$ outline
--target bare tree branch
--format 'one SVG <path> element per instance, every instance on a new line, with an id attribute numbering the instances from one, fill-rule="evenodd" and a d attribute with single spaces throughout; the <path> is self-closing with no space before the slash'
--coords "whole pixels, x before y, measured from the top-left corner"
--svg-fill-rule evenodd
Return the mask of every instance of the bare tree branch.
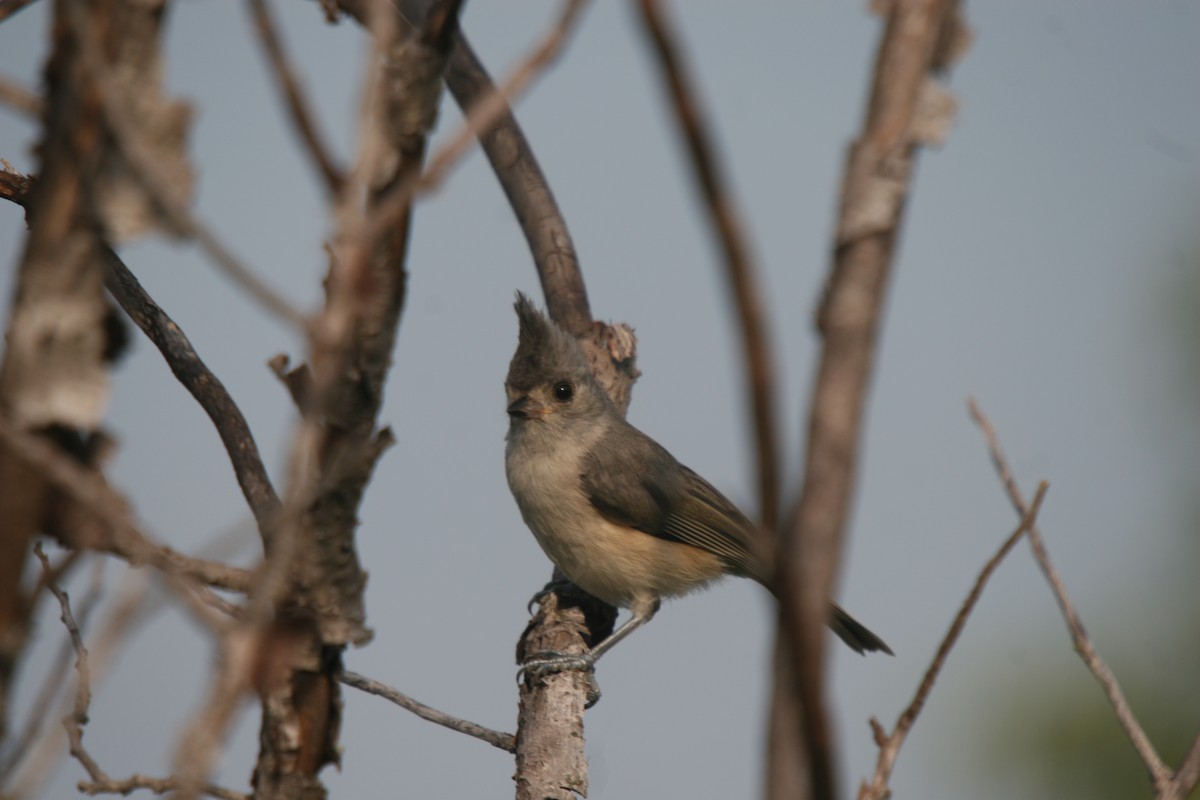
<path id="1" fill-rule="evenodd" d="M 286 51 L 283 41 L 269 5 L 269 0 L 247 0 L 248 5 L 260 43 L 295 130 L 323 181 L 327 192 L 332 198 L 340 192 L 344 181 L 344 170 L 338 165 L 317 125 L 317 121 Z"/>
<path id="2" fill-rule="evenodd" d="M 640 0 L 642 27 L 650 42 L 671 100 L 676 122 L 689 154 L 693 174 L 700 190 L 712 229 L 723 254 L 725 273 L 733 298 L 742 340 L 747 402 L 751 410 L 759 493 L 760 522 L 765 530 L 775 531 L 778 520 L 780 486 L 779 457 L 777 450 L 775 369 L 760 282 L 759 269 L 751 251 L 740 213 L 726 179 L 701 106 L 701 101 L 677 35 L 665 16 L 661 0 Z"/>
<path id="3" fill-rule="evenodd" d="M 1175 797 L 1172 771 L 1164 764 L 1132 711 L 1116 679 L 1094 648 L 1056 570 L 1051 562 L 1039 529 L 1032 525 L 1028 531 L 1028 538 L 1036 561 L 1044 574 L 1059 605 L 1077 651 L 1107 696 L 1121 726 L 1150 774 L 1157 797 Z M 993 463 L 1015 510 L 1023 516 L 1028 514 L 1028 506 L 1009 467 L 994 428 L 973 398 L 967 401 L 970 415 L 984 434 Z"/>
<path id="4" fill-rule="evenodd" d="M 176 778 L 155 778 L 139 774 L 135 774 L 127 778 L 119 780 L 109 779 L 101 781 L 80 781 L 77 786 L 79 791 L 90 796 L 110 794 L 119 794 L 125 796 L 139 790 L 147 790 L 159 795 L 181 791 L 183 782 Z M 223 800 L 249 800 L 251 796 L 211 784 L 206 784 L 199 790 L 202 794 Z"/>
<path id="5" fill-rule="evenodd" d="M 824 344 L 810 405 L 804 480 L 799 499 L 781 541 L 778 584 L 781 613 L 779 633 L 789 652 L 799 711 L 796 716 L 808 751 L 810 796 L 816 800 L 837 797 L 833 745 L 825 703 L 824 627 L 828 598 L 832 596 L 857 475 L 856 458 L 888 278 L 917 148 L 942 132 L 947 121 L 944 105 L 927 103 L 928 97 L 949 97 L 930 77 L 949 66 L 947 43 L 961 41 L 955 0 L 897 0 L 886 6 L 887 22 L 878 53 L 863 132 L 850 149 L 845 170 L 834 258 L 817 321 Z M 939 108 L 938 126 L 930 119 L 930 107 Z"/>
<path id="6" fill-rule="evenodd" d="M 858 792 L 859 800 L 886 800 L 892 793 L 888 784 L 899 750 L 920 713 L 945 662 L 965 626 L 967 619 L 980 598 L 990 576 L 1022 537 L 1033 527 L 1049 484 L 1043 481 L 1038 487 L 1034 500 L 1015 531 L 1006 539 L 998 550 L 984 566 L 944 637 L 913 698 L 899 717 L 891 734 L 886 734 L 876 719 L 872 718 L 871 723 L 880 750 L 873 779 L 869 785 L 864 780 Z"/>
<path id="7" fill-rule="evenodd" d="M 50 717 L 53 704 L 66 683 L 67 674 L 71 667 L 71 657 L 76 652 L 69 636 L 53 659 L 52 666 L 46 670 L 35 700 L 26 715 L 25 724 L 20 734 L 14 737 L 12 746 L 8 748 L 3 762 L 0 766 L 0 785 L 8 784 L 7 779 L 21 763 Z M 82 632 L 102 596 L 102 563 L 98 559 L 91 584 L 80 605 L 77 617 L 77 626 Z M 81 551 L 71 551 L 59 564 L 48 571 L 43 568 L 43 576 L 39 584 L 48 588 L 78 560 Z"/>
<path id="8" fill-rule="evenodd" d="M 575 248 L 564 218 L 528 142 L 509 108 L 506 113 L 480 137 L 481 145 L 508 198 L 528 243 L 541 283 L 550 316 L 563 328 L 579 338 L 590 333 L 593 320 Z M 472 49 L 466 36 L 461 31 L 446 74 L 446 81 L 459 106 L 466 112 L 497 91 L 486 70 Z"/>
<path id="9" fill-rule="evenodd" d="M 15 456 L 88 511 L 107 531 L 83 543 L 66 542 L 115 555 L 134 565 L 150 565 L 166 574 L 222 589 L 244 592 L 251 586 L 251 574 L 246 570 L 210 560 L 185 556 L 168 547 L 155 543 L 131 521 L 124 501 L 100 475 L 79 464 L 39 437 L 19 431 L 0 414 L 0 442 Z"/>
<path id="10" fill-rule="evenodd" d="M 392 687 L 351 671 L 343 671 L 339 679 L 343 684 L 383 698 L 426 720 L 458 732 L 477 738 L 509 753 L 516 752 L 515 738 L 512 734 L 496 731 L 474 723 L 454 717 L 416 701 Z"/>
<path id="11" fill-rule="evenodd" d="M 197 355 L 186 335 L 152 299 L 118 256 L 109 248 L 104 248 L 102 255 L 107 270 L 105 284 L 110 293 L 158 349 L 177 379 L 197 401 L 212 421 L 230 458 L 239 484 L 264 539 L 269 538 L 269 530 L 280 508 L 280 502 L 267 474 L 253 436 L 242 413 L 224 386 Z"/>
<path id="12" fill-rule="evenodd" d="M 4 21 L 11 16 L 32 4 L 36 0 L 0 0 L 0 22 Z"/>
<path id="13" fill-rule="evenodd" d="M 411 202 L 388 228 L 371 232 L 367 223 L 396 188 L 418 177 L 440 100 L 442 79 L 460 2 L 439 3 L 422 26 L 402 31 L 389 2 L 370 0 L 367 16 L 372 40 L 364 80 L 363 121 L 357 159 L 336 210 L 338 226 L 325 285 L 326 302 L 311 326 L 309 370 L 312 390 L 301 408 L 302 419 L 293 441 L 279 537 L 272 543 L 263 579 L 250 604 L 263 662 L 254 679 L 263 709 L 259 754 L 252 780 L 257 800 L 325 795 L 318 772 L 339 759 L 341 654 L 347 645 L 369 641 L 363 597 L 366 577 L 360 565 L 354 539 L 360 502 L 386 438 L 374 433 L 406 292 L 406 258 L 411 225 Z"/>
<path id="14" fill-rule="evenodd" d="M 40 96 L 13 81 L 0 77 L 0 104 L 27 116 L 36 118 L 42 113 L 42 102 Z"/>
<path id="15" fill-rule="evenodd" d="M 109 394 L 108 361 L 105 356 L 112 341 L 105 323 L 111 312 L 103 293 L 103 273 L 95 258 L 103 239 L 96 223 L 100 168 L 107 155 L 98 114 L 89 101 L 90 77 L 81 57 L 82 44 L 64 18 L 63 4 L 57 4 L 52 20 L 51 48 L 44 72 L 46 95 L 42 111 L 42 133 L 37 149 L 42 177 L 31 186 L 20 179 L 4 179 L 5 190 L 27 188 L 31 194 L 25 201 L 31 228 L 23 244 L 4 340 L 5 348 L 0 369 L 0 415 L 5 429 L 16 437 L 33 439 L 57 456 L 70 452 L 75 464 L 92 463 L 103 437 L 101 425 Z M 20 585 L 34 537 L 59 515 L 52 488 L 41 473 L 25 468 L 24 459 L 11 447 L 11 436 L 0 439 L 0 581 L 0 740 L 7 735 L 8 691 L 27 636 L 29 607 Z M 107 24 L 109 8 L 88 10 L 96 24 Z"/>
<path id="16" fill-rule="evenodd" d="M 628 406 L 631 386 L 636 377 L 636 342 L 631 329 L 623 325 L 594 325 L 578 261 L 565 223 L 541 171 L 507 104 L 497 105 L 504 113 L 481 136 L 482 145 L 511 203 L 529 243 L 547 301 L 548 310 L 557 323 L 579 338 L 595 372 L 618 407 L 623 410 Z M 590 692 L 589 681 L 565 675 L 523 684 L 518 724 L 518 747 L 538 748 L 537 741 L 554 750 L 540 750 L 540 756 L 550 755 L 552 764 L 584 764 L 576 777 L 553 778 L 560 773 L 552 767 L 541 770 L 547 786 L 557 783 L 561 794 L 579 778 L 586 782 L 586 762 L 583 756 L 582 713 Z M 590 633 L 598 641 L 610 628 L 617 611 L 571 586 L 553 581 L 536 617 L 523 635 L 518 650 L 527 651 L 531 642 L 551 639 L 564 648 L 586 648 L 585 637 Z M 466 112 L 500 95 L 460 31 L 444 78 L 459 104 Z M 366 25 L 368 0 L 339 0 L 339 7 Z M 520 767 L 524 763 L 551 763 L 518 753 L 518 789 L 531 786 L 531 776 Z M 567 719 L 542 712 L 550 708 L 573 710 Z M 410 18 L 417 16 L 414 3 L 402 3 L 402 12 Z M 576 12 L 567 4 L 559 21 Z M 552 31 L 549 41 L 559 37 Z"/>
<path id="17" fill-rule="evenodd" d="M 449 172 L 461 159 L 471 144 L 510 113 L 509 104 L 517 97 L 559 57 L 588 0 L 566 0 L 556 21 L 542 39 L 517 65 L 499 88 L 484 96 L 466 109 L 466 120 L 458 132 L 437 152 L 430 158 L 429 164 L 419 181 L 417 188 L 422 193 L 434 190 L 440 186 Z"/>
<path id="18" fill-rule="evenodd" d="M 1174 785 L 1175 797 L 1165 796 L 1162 800 L 1186 800 L 1200 782 L 1200 734 L 1198 734 L 1174 775 Z"/>
<path id="19" fill-rule="evenodd" d="M 41 562 L 47 586 L 59 602 L 62 621 L 67 630 L 76 658 L 77 685 L 72 713 L 63 719 L 63 723 L 68 735 L 71 755 L 76 758 L 94 780 L 107 780 L 107 776 L 82 745 L 83 727 L 87 724 L 91 698 L 91 676 L 88 651 L 83 642 L 80 631 L 70 607 L 68 597 L 51 576 L 52 570 L 48 559 L 39 543 L 34 546 L 34 553 Z"/>

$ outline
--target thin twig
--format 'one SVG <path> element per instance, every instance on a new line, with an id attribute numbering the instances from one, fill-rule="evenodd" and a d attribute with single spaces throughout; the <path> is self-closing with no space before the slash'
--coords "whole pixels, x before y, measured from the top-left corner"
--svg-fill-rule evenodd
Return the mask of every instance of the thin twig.
<path id="1" fill-rule="evenodd" d="M 1071 634 L 1076 650 L 1107 696 L 1121 725 L 1151 776 L 1157 795 L 1161 797 L 1172 785 L 1173 774 L 1161 759 L 1133 713 L 1114 676 L 1094 648 L 1056 570 L 1052 564 L 1037 525 L 1029 527 L 1028 538 L 1034 555 L 1054 594 Z M 970 397 L 968 404 L 970 416 L 980 428 L 986 440 L 993 463 L 1012 505 L 1019 514 L 1026 516 L 1028 507 L 1009 467 L 993 426 L 974 399 Z"/>
<path id="2" fill-rule="evenodd" d="M 68 735 L 71 755 L 76 758 L 94 780 L 101 781 L 109 778 L 82 745 L 83 727 L 87 724 L 91 698 L 91 676 L 88 651 L 83 642 L 80 631 L 70 607 L 68 596 L 51 577 L 52 569 L 39 541 L 34 548 L 34 552 L 42 564 L 47 586 L 60 604 L 61 619 L 68 632 L 71 644 L 76 656 L 77 687 L 72 712 L 62 720 Z"/>
<path id="3" fill-rule="evenodd" d="M 230 459 L 243 494 L 256 520 L 263 540 L 268 540 L 270 527 L 280 508 L 280 502 L 271 483 L 246 419 L 224 386 L 197 355 L 186 335 L 148 294 L 115 252 L 105 246 L 103 253 L 106 270 L 105 286 L 125 311 L 158 349 L 177 379 L 202 407 L 215 426 Z"/>
<path id="4" fill-rule="evenodd" d="M 509 753 L 514 753 L 516 748 L 515 737 L 511 734 L 493 730 L 468 721 L 457 718 L 418 702 L 392 687 L 351 671 L 343 671 L 340 676 L 340 681 L 344 684 L 368 693 L 382 697 L 426 720 L 458 732 L 477 738 Z"/>
<path id="5" fill-rule="evenodd" d="M 775 531 L 778 519 L 780 480 L 776 433 L 776 406 L 775 371 L 758 266 L 751 250 L 744 227 L 701 107 L 701 100 L 685 58 L 677 33 L 666 19 L 661 0 L 640 0 L 642 26 L 650 41 L 671 100 L 677 126 L 688 150 L 693 175 L 699 187 L 710 222 L 724 258 L 725 275 L 731 290 L 741 334 L 746 388 L 752 419 L 759 492 L 760 521 L 764 530 Z"/>
<path id="6" fill-rule="evenodd" d="M 473 142 L 496 125 L 505 114 L 509 113 L 510 105 L 540 75 L 558 58 L 587 4 L 587 0 L 567 0 L 554 23 L 538 43 L 512 70 L 499 87 L 476 101 L 466 110 L 466 119 L 456 134 L 432 156 L 417 185 L 417 193 L 427 193 L 439 187 L 452 167 L 459 161 Z"/>
<path id="7" fill-rule="evenodd" d="M 873 779 L 870 785 L 865 782 L 861 785 L 858 794 L 859 800 L 885 800 L 890 794 L 889 781 L 899 750 L 920 713 L 949 654 L 959 638 L 968 618 L 981 596 L 986 584 L 1001 562 L 1019 541 L 1034 525 L 1049 484 L 1043 481 L 1038 488 L 1031 506 L 1019 525 L 984 566 L 944 637 L 913 698 L 899 717 L 891 735 L 885 735 L 880 724 L 872 717 L 871 722 L 880 750 Z"/>
<path id="8" fill-rule="evenodd" d="M 1176 797 L 1182 800 L 1189 797 L 1200 781 L 1200 735 L 1197 735 L 1174 775 L 1174 786 Z"/>
<path id="9" fill-rule="evenodd" d="M 110 535 L 94 544 L 94 549 L 121 557 L 133 565 L 148 564 L 169 576 L 193 580 L 212 587 L 234 591 L 244 592 L 252 585 L 250 571 L 210 560 L 185 556 L 168 547 L 155 543 L 132 522 L 124 502 L 102 478 L 39 437 L 18 430 L 0 414 L 0 439 L 15 455 L 40 472 L 56 486 L 89 511 L 106 526 Z"/>
<path id="10" fill-rule="evenodd" d="M 267 0 L 247 0 L 260 43 L 294 127 L 314 165 L 324 182 L 327 193 L 332 197 L 340 192 L 345 178 L 343 169 L 338 165 L 317 125 L 317 121 L 284 46 L 283 41 Z"/>
<path id="11" fill-rule="evenodd" d="M 101 629 L 92 637 L 88 647 L 91 682 L 96 683 L 111 664 L 121 642 L 132 630 L 136 623 L 146 621 L 151 615 L 146 613 L 163 607 L 161 603 L 149 605 L 145 602 L 148 583 L 142 571 L 129 569 L 113 607 Z M 38 788 L 42 785 L 60 756 L 66 754 L 62 739 L 66 732 L 61 729 L 56 728 L 45 731 L 23 766 L 18 781 L 11 783 L 13 797 L 32 797 L 38 795 Z M 70 713 L 70 705 L 65 700 L 60 709 L 62 714 Z"/>
<path id="12" fill-rule="evenodd" d="M 137 790 L 148 790 L 159 795 L 179 791 L 182 787 L 182 782 L 176 778 L 154 778 L 137 773 L 127 778 L 119 780 L 109 779 L 102 781 L 81 781 L 76 785 L 79 791 L 90 796 L 113 794 L 128 795 Z M 201 787 L 201 793 L 222 800 L 250 800 L 248 795 L 211 784 L 206 784 Z"/>
<path id="13" fill-rule="evenodd" d="M 427 193 L 437 188 L 453 166 L 459 161 L 475 138 L 495 124 L 508 110 L 510 100 L 519 94 L 556 59 L 588 0 L 567 0 L 558 18 L 540 42 L 517 66 L 499 89 L 470 108 L 465 123 L 451 140 L 429 159 L 429 165 L 423 173 L 412 172 L 388 191 L 372 211 L 363 228 L 362 239 L 366 242 L 373 242 L 386 231 L 394 227 L 399 217 L 406 213 L 414 196 Z"/>
<path id="14" fill-rule="evenodd" d="M 42 100 L 38 94 L 6 78 L 0 78 L 0 104 L 28 117 L 35 118 L 41 114 L 42 108 Z"/>
<path id="15" fill-rule="evenodd" d="M 3 763 L 0 767 L 0 784 L 8 783 L 6 778 L 11 775 L 22 761 L 51 715 L 50 710 L 66 681 L 66 676 L 71 667 L 71 657 L 75 652 L 73 641 L 69 637 L 54 658 L 51 667 L 46 670 L 35 700 L 27 714 L 21 734 L 15 737 Z M 103 596 L 103 559 L 98 559 L 91 583 L 79 606 L 77 625 L 81 632 L 87 627 L 88 620 Z M 55 567 L 48 571 L 44 570 L 39 584 L 48 588 L 54 585 L 67 567 L 75 562 L 80 555 L 79 551 L 72 551 Z"/>

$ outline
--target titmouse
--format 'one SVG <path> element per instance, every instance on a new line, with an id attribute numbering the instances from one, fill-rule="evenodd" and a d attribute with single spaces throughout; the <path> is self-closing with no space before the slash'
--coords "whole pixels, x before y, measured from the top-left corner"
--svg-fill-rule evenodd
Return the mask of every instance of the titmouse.
<path id="1" fill-rule="evenodd" d="M 716 489 L 623 418 L 593 376 L 576 339 L 544 316 L 524 294 L 518 292 L 515 308 L 519 321 L 519 344 L 511 362 L 505 384 L 510 422 L 506 450 L 506 478 L 523 518 L 550 559 L 573 583 L 606 603 L 631 610 L 631 618 L 583 657 L 554 656 L 525 663 L 525 672 L 589 669 L 606 651 L 652 618 L 663 599 L 697 590 L 728 574 L 750 577 L 771 590 L 773 556 L 762 532 Z M 829 626 L 856 652 L 891 651 L 879 637 L 831 602 Z"/>

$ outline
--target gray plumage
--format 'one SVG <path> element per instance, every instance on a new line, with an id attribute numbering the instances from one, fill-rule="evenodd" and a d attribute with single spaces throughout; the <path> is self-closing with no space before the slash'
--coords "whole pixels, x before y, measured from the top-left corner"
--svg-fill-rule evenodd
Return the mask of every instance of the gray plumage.
<path id="1" fill-rule="evenodd" d="M 728 574 L 752 578 L 770 589 L 773 570 L 771 548 L 763 533 L 714 487 L 678 461 L 665 449 L 624 420 L 595 379 L 576 340 L 544 316 L 525 295 L 518 293 L 515 307 L 519 321 L 519 340 L 505 383 L 510 421 L 506 452 L 506 476 L 523 518 L 550 559 L 577 585 L 606 602 L 631 609 L 634 618 L 592 651 L 591 661 L 654 615 L 661 597 L 686 594 Z M 880 639 L 832 603 L 830 626 L 852 649 L 890 651 Z"/>

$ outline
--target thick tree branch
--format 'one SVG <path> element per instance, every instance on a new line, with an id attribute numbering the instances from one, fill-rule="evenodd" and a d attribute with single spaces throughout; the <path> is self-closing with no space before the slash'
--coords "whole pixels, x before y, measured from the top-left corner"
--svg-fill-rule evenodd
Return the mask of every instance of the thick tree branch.
<path id="1" fill-rule="evenodd" d="M 405 297 L 407 251 L 411 222 L 411 197 L 388 227 L 372 230 L 369 223 L 393 193 L 420 174 L 428 134 L 434 124 L 459 2 L 439 3 L 417 28 L 403 28 L 389 2 L 371 0 L 366 9 L 372 41 L 364 83 L 363 121 L 358 155 L 336 209 L 338 226 L 325 285 L 327 299 L 311 325 L 309 372 L 311 385 L 293 443 L 278 540 L 272 542 L 262 584 L 251 602 L 251 622 L 259 627 L 260 650 L 271 668 L 259 670 L 256 685 L 262 705 L 261 745 L 253 779 L 256 800 L 325 796 L 318 774 L 328 763 L 337 763 L 341 705 L 338 681 L 344 647 L 369 641 L 363 598 L 366 576 L 360 565 L 354 540 L 359 505 L 386 437 L 376 436 L 375 428 Z"/>
<path id="2" fill-rule="evenodd" d="M 810 796 L 816 800 L 836 797 L 833 739 L 825 706 L 824 628 L 828 598 L 832 596 L 857 476 L 857 459 L 863 418 L 887 284 L 917 148 L 942 133 L 947 121 L 945 93 L 930 77 L 950 64 L 948 44 L 962 41 L 955 0 L 896 0 L 886 6 L 887 24 L 879 48 L 863 132 L 850 148 L 844 178 L 834 257 L 817 323 L 824 340 L 809 412 L 806 463 L 800 496 L 781 542 L 778 586 L 781 599 L 780 635 L 789 654 L 800 712 L 797 716 L 808 752 Z"/>
<path id="3" fill-rule="evenodd" d="M 7 736 L 8 688 L 26 639 L 29 605 L 21 590 L 21 576 L 34 536 L 58 515 L 53 488 L 39 471 L 27 469 L 22 456 L 12 447 L 12 438 L 33 439 L 58 456 L 70 452 L 77 464 L 92 463 L 103 439 L 101 423 L 108 399 L 109 312 L 103 293 L 103 273 L 95 258 L 103 239 L 97 225 L 100 169 L 106 158 L 101 122 L 92 102 L 95 88 L 82 56 L 83 44 L 68 21 L 70 6 L 65 0 L 56 0 L 52 23 L 52 48 L 44 73 L 46 96 L 42 111 L 42 135 L 38 146 L 41 174 L 25 201 L 30 225 L 18 266 L 0 373 L 0 419 L 11 436 L 0 439 L 0 584 L 0 741 Z M 111 9 L 89 9 L 90 18 L 96 25 L 111 25 Z"/>

